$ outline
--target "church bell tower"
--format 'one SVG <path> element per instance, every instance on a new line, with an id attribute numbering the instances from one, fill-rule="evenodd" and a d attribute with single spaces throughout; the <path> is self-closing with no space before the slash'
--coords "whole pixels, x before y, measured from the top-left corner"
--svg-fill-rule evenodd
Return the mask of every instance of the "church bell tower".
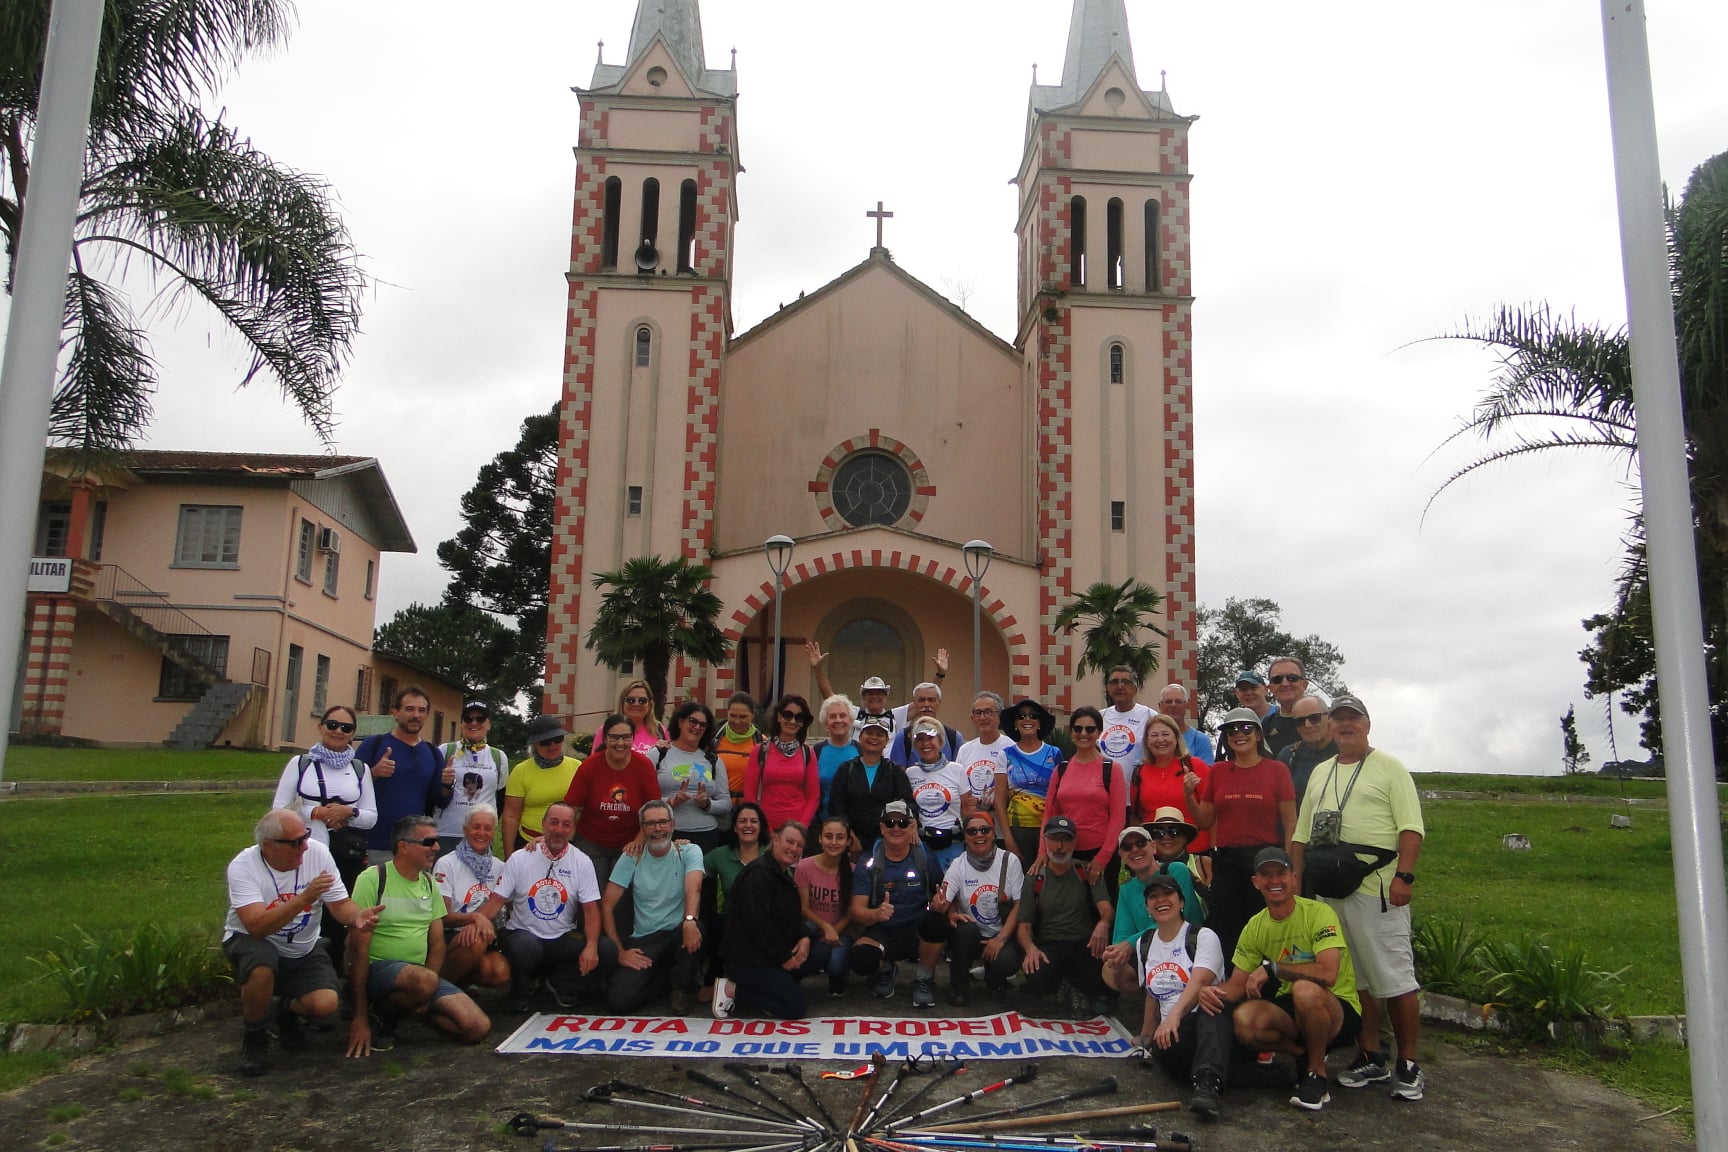
<path id="1" fill-rule="evenodd" d="M 731 316 L 732 239 L 737 217 L 735 189 L 738 172 L 735 71 L 708 68 L 697 0 L 639 0 L 624 64 L 597 62 L 589 87 L 576 89 L 580 107 L 568 288 L 557 493 L 554 517 L 544 713 L 567 717 L 610 709 L 619 677 L 596 663 L 583 646 L 600 598 L 591 577 L 638 556 L 685 557 L 706 562 L 713 541 L 719 391 Z M 703 693 L 702 670 L 677 662 L 668 687 L 673 697 Z"/>
<path id="2" fill-rule="evenodd" d="M 1071 692 L 1080 643 L 1064 643 L 1053 622 L 1062 607 L 1094 582 L 1136 578 L 1164 593 L 1161 676 L 1193 685 L 1196 668 L 1191 325 L 1188 130 L 1196 117 L 1177 115 L 1165 90 L 1144 90 L 1136 72 L 1124 0 L 1074 0 L 1061 83 L 1031 87 L 1024 152 L 1018 175 L 1018 333 L 1032 410 L 1030 454 L 1036 461 L 1035 526 L 1040 556 L 1039 618 L 1047 643 L 1034 679 L 1038 692 L 1063 711 L 1096 698 L 1095 683 Z"/>

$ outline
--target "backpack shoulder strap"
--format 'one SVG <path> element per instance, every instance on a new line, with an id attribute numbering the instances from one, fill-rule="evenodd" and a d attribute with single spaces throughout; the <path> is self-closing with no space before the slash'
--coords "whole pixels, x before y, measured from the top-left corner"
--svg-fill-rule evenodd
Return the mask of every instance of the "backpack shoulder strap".
<path id="1" fill-rule="evenodd" d="M 1101 762 L 1101 785 L 1107 797 L 1110 790 L 1111 777 L 1115 770 L 1114 762 L 1105 757 Z"/>

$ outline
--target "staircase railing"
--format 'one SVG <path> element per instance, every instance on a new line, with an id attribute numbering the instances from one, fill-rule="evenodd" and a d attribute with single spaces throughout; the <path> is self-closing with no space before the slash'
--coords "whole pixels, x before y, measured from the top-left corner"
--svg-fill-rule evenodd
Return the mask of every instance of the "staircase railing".
<path id="1" fill-rule="evenodd" d="M 212 636 L 212 632 L 169 603 L 166 594 L 153 590 L 117 564 L 101 564 L 94 581 L 91 599 L 99 602 L 108 601 L 123 607 L 167 638 L 177 635 Z"/>

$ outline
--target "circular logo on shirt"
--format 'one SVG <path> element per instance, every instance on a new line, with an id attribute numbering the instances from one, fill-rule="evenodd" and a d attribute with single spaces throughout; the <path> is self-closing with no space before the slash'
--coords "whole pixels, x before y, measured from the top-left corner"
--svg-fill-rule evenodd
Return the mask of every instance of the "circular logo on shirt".
<path id="1" fill-rule="evenodd" d="M 290 940 L 309 924 L 312 914 L 312 908 L 307 908 L 277 931 L 276 935 Z M 298 892 L 289 892 L 279 895 L 266 906 L 266 911 L 290 902 L 297 896 Z"/>
<path id="2" fill-rule="evenodd" d="M 490 897 L 491 892 L 488 886 L 476 881 L 464 894 L 458 904 L 458 911 L 469 912 L 477 908 Z"/>
<path id="3" fill-rule="evenodd" d="M 982 796 L 991 791 L 998 766 L 994 760 L 988 758 L 975 761 L 966 766 L 968 785 L 975 796 Z"/>
<path id="4" fill-rule="evenodd" d="M 554 877 L 548 876 L 530 886 L 526 899 L 529 910 L 536 918 L 547 921 L 554 921 L 560 918 L 569 902 L 569 894 L 563 883 Z"/>
<path id="5" fill-rule="evenodd" d="M 948 810 L 954 798 L 953 794 L 946 784 L 938 780 L 926 780 L 915 785 L 912 792 L 921 817 L 927 820 L 941 816 Z"/>
<path id="6" fill-rule="evenodd" d="M 1147 975 L 1145 987 L 1149 995 L 1165 1001 L 1174 996 L 1180 996 L 1188 981 L 1188 973 L 1182 966 L 1171 960 L 1164 960 L 1152 966 Z"/>
<path id="7" fill-rule="evenodd" d="M 998 889 L 994 884 L 982 884 L 971 891 L 968 899 L 969 915 L 983 928 L 1000 928 L 1000 901 Z"/>
<path id="8" fill-rule="evenodd" d="M 1136 735 L 1134 729 L 1124 724 L 1113 724 L 1106 727 L 1100 743 L 1106 755 L 1114 759 L 1127 757 L 1136 746 Z"/>

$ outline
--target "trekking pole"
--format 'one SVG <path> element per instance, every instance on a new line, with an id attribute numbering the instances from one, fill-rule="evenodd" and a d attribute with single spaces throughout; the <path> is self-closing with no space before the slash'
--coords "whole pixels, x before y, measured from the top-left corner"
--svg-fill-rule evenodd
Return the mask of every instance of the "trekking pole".
<path id="1" fill-rule="evenodd" d="M 870 1080 L 866 1081 L 858 1106 L 846 1131 L 846 1138 L 849 1152 L 856 1152 L 852 1139 L 858 1132 L 869 1101 L 871 1088 L 875 1080 L 879 1079 L 886 1062 L 885 1058 L 879 1051 L 871 1056 L 873 1071 Z"/>
<path id="2" fill-rule="evenodd" d="M 725 1094 L 754 1109 L 752 1119 L 766 1119 L 777 1123 L 785 1120 L 784 1115 L 776 1110 L 768 1109 L 758 1101 L 700 1070 L 692 1068 L 686 1070 L 686 1077 Z"/>
<path id="3" fill-rule="evenodd" d="M 779 1099 L 771 1088 L 765 1085 L 752 1066 L 739 1062 L 724 1062 L 721 1068 L 763 1096 L 768 1106 L 777 1112 L 781 1112 L 792 1123 L 811 1130 L 822 1131 L 822 1126 L 810 1116 L 799 1116 L 795 1110 L 789 1106 L 782 1107 Z M 762 1065 L 761 1070 L 769 1070 L 769 1066 Z"/>
<path id="4" fill-rule="evenodd" d="M 903 1061 L 897 1069 L 894 1076 L 857 1127 L 858 1132 L 868 1132 L 883 1108 L 894 1094 L 902 1080 L 911 1072 L 911 1061 Z"/>
<path id="5" fill-rule="evenodd" d="M 837 1132 L 840 1126 L 828 1111 L 820 1098 L 804 1079 L 802 1066 L 789 1062 L 780 1066 L 770 1066 L 770 1070 L 792 1078 L 821 1115 L 829 1133 Z"/>
<path id="6" fill-rule="evenodd" d="M 968 1068 L 963 1061 L 953 1057 L 948 1057 L 946 1067 L 909 1098 L 902 1101 L 891 1111 L 881 1118 L 885 1120 L 909 1110 L 939 1085 L 952 1077 L 965 1072 Z"/>
<path id="7" fill-rule="evenodd" d="M 969 1116 L 965 1123 L 969 1129 L 980 1122 L 1024 1113 L 1054 1105 L 1087 1098 L 1117 1093 L 1119 1085 L 1113 1076 L 1090 1086 L 1078 1089 L 1039 1101 L 1000 1109 Z M 890 1131 L 908 1126 L 922 1116 L 934 1114 L 933 1109 L 887 1126 Z"/>
<path id="8" fill-rule="evenodd" d="M 613 1090 L 621 1089 L 635 1093 L 669 1099 L 701 1109 L 706 1113 L 725 1115 L 755 1122 L 761 1121 L 761 1117 L 756 1114 L 723 1107 L 697 1097 L 685 1095 L 650 1086 L 639 1084 L 618 1078 L 614 1078 L 608 1082 Z"/>
<path id="9" fill-rule="evenodd" d="M 606 1082 L 592 1086 L 583 1095 L 584 1101 L 613 1104 L 649 1110 L 714 1118 L 716 1114 L 714 1110 L 664 1104 L 613 1095 L 613 1083 Z M 790 1132 L 803 1132 L 801 1125 L 783 1121 L 771 1121 L 760 1118 L 724 1113 L 724 1117 L 772 1129 Z"/>
<path id="10" fill-rule="evenodd" d="M 971 1092 L 936 1105 L 888 1125 L 885 1130 L 892 1131 L 914 1123 L 923 1118 L 938 1114 L 1014 1085 L 1029 1082 L 1038 1076 L 1038 1067 L 1029 1063 L 1014 1075 Z"/>
<path id="11" fill-rule="evenodd" d="M 919 1130 L 918 1135 L 938 1135 L 954 1133 L 969 1134 L 983 1132 L 1011 1130 L 1026 1127 L 1158 1112 L 1181 1110 L 1180 1101 L 1170 1101 L 1096 1110 L 1054 1114 L 1042 1117 L 1025 1117 L 982 1123 L 969 1123 L 937 1126 Z"/>

